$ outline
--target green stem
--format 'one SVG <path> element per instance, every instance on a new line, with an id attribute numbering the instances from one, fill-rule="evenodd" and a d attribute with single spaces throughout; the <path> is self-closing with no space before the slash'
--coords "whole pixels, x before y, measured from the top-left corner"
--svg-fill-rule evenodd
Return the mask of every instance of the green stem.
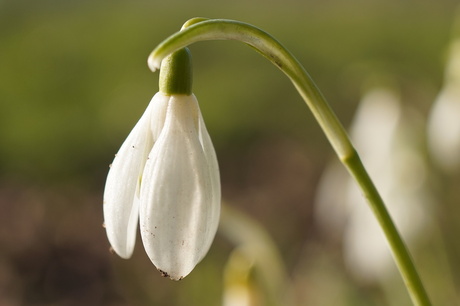
<path id="1" fill-rule="evenodd" d="M 431 305 L 429 298 L 414 264 L 407 247 L 401 237 L 378 191 L 372 181 L 356 151 L 353 155 L 341 160 L 342 162 L 361 188 L 364 196 L 368 202 L 388 241 L 398 268 L 402 276 L 407 289 L 414 305 L 426 306 Z"/>
<path id="2" fill-rule="evenodd" d="M 289 77 L 304 100 L 309 107 L 341 161 L 357 182 L 361 189 L 386 236 L 398 267 L 414 304 L 426 306 L 431 304 L 409 253 L 388 212 L 378 192 L 364 167 L 345 130 L 313 81 L 304 68 L 288 50 L 269 34 L 251 25 L 237 21 L 218 19 L 209 19 L 200 18 L 191 20 L 185 24 L 181 31 L 169 37 L 155 48 L 149 57 L 148 62 L 150 69 L 154 71 L 159 68 L 161 62 L 165 56 L 177 50 L 199 41 L 210 40 L 236 40 L 246 43 L 255 49 L 275 65 Z"/>
<path id="3" fill-rule="evenodd" d="M 191 95 L 192 93 L 192 63 L 190 51 L 186 48 L 182 48 L 169 55 L 162 61 L 159 82 L 159 89 L 163 94 L 168 95 L 178 94 Z"/>

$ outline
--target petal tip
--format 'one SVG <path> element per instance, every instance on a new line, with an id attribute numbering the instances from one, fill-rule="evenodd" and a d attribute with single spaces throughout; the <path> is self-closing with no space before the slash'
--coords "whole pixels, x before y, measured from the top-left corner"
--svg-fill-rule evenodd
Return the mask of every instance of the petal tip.
<path id="1" fill-rule="evenodd" d="M 160 269 L 156 269 L 160 272 L 161 276 L 166 278 L 167 277 L 171 279 L 169 280 L 178 281 L 179 281 L 185 278 L 185 276 L 174 276 L 167 273 L 169 272 L 166 272 Z"/>

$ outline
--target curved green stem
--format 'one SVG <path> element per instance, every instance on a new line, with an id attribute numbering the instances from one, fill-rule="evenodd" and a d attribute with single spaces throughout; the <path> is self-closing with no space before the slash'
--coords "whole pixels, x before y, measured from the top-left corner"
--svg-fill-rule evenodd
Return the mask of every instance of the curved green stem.
<path id="1" fill-rule="evenodd" d="M 169 54 L 177 50 L 199 41 L 212 40 L 235 40 L 243 42 L 254 48 L 275 65 L 289 77 L 304 100 L 311 110 L 314 116 L 323 130 L 339 158 L 359 185 L 387 238 L 397 265 L 403 278 L 412 300 L 415 305 L 431 305 L 430 301 L 408 251 L 389 214 L 378 192 L 364 167 L 345 130 L 319 90 L 303 67 L 293 55 L 271 35 L 251 25 L 237 21 L 218 19 L 208 19 L 200 18 L 191 20 L 185 24 L 181 31 L 169 37 L 155 48 L 149 57 L 148 62 L 150 69 L 154 71 L 159 68 L 161 61 Z"/>

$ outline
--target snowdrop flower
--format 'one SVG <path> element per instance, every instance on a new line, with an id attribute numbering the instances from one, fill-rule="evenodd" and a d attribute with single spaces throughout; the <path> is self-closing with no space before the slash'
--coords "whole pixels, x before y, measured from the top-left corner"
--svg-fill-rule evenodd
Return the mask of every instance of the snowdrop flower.
<path id="1" fill-rule="evenodd" d="M 412 126 L 417 123 L 413 116 L 404 116 L 404 110 L 398 97 L 391 90 L 376 88 L 366 94 L 360 104 L 350 130 L 351 137 L 373 179 L 380 190 L 390 212 L 402 234 L 414 243 L 421 240 L 420 231 L 429 225 L 429 218 L 425 210 L 429 204 L 429 191 L 426 187 L 426 165 L 418 147 L 416 131 Z M 316 202 L 316 216 L 325 230 L 335 234 L 339 233 L 343 242 L 344 262 L 354 276 L 363 281 L 374 282 L 386 279 L 396 272 L 388 244 L 381 229 L 356 184 L 342 166 L 334 163 L 325 171 L 319 186 Z"/>
<path id="2" fill-rule="evenodd" d="M 141 236 L 146 252 L 153 263 L 162 274 L 178 281 L 189 274 L 208 252 L 218 227 L 221 200 L 219 172 L 216 156 L 210 137 L 206 129 L 196 98 L 191 92 L 191 65 L 189 51 L 183 48 L 164 60 L 160 74 L 160 92 L 155 95 L 144 113 L 121 147 L 112 164 L 107 178 L 104 195 L 104 218 L 108 239 L 114 251 L 122 258 L 130 258 L 135 245 L 137 226 L 139 220 Z"/>
<path id="3" fill-rule="evenodd" d="M 445 75 L 445 83 L 442 89 L 438 95 L 432 107 L 428 122 L 428 143 L 430 151 L 435 161 L 442 169 L 448 173 L 456 172 L 460 167 L 460 39 L 455 39 L 450 48 L 449 59 Z"/>

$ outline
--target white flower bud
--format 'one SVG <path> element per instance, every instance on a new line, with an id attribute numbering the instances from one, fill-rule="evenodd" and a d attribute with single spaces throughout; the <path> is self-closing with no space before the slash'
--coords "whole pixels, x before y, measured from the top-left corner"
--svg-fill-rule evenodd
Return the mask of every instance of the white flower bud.
<path id="1" fill-rule="evenodd" d="M 138 217 L 140 216 L 141 237 L 147 253 L 153 263 L 162 274 L 176 280 L 184 278 L 207 253 L 217 230 L 220 212 L 220 183 L 218 165 L 214 149 L 200 112 L 197 100 L 194 95 L 165 95 L 160 92 L 155 95 L 146 111 L 125 142 L 116 156 L 108 175 L 104 197 L 104 216 L 108 238 L 115 252 L 124 258 L 130 257 L 133 251 Z"/>

